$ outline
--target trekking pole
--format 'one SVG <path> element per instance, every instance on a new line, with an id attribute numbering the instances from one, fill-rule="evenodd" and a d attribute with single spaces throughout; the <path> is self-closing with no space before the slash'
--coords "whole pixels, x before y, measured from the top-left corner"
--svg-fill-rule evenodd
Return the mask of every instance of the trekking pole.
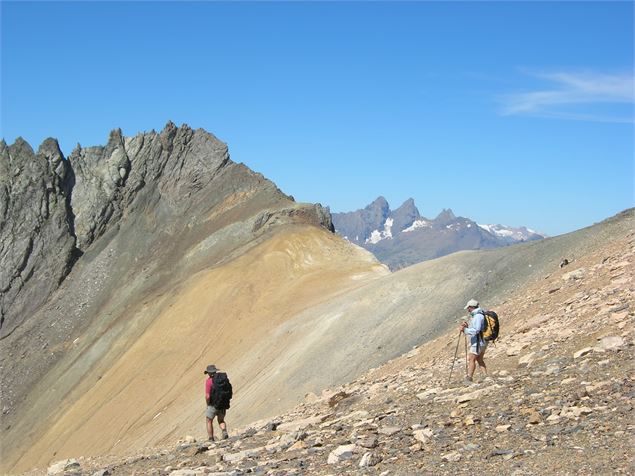
<path id="1" fill-rule="evenodd" d="M 468 374 L 468 354 L 467 341 L 467 337 L 464 333 L 465 351 L 465 357 L 466 373 L 466 377 Z"/>
<path id="2" fill-rule="evenodd" d="M 452 359 L 452 364 L 450 373 L 448 381 L 448 385 L 451 381 L 451 378 L 455 361 L 458 353 L 458 349 L 460 342 L 461 333 L 459 333 L 457 341 L 457 343 L 453 360 Z"/>

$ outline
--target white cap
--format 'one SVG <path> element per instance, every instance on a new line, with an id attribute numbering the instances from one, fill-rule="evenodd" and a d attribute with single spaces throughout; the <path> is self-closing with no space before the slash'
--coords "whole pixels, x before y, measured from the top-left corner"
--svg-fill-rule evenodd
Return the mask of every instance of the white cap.
<path id="1" fill-rule="evenodd" d="M 474 299 L 470 299 L 467 303 L 464 309 L 468 309 L 470 307 L 479 307 L 479 303 L 478 301 Z"/>

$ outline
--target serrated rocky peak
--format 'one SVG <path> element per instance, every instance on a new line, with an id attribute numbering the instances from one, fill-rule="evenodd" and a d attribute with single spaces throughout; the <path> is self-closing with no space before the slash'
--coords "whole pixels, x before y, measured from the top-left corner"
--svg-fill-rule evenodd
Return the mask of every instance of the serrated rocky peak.
<path id="1" fill-rule="evenodd" d="M 281 192 L 272 182 L 240 165 L 230 161 L 227 146 L 208 131 L 168 123 L 160 133 L 152 131 L 125 138 L 120 129 L 112 130 L 105 146 L 82 147 L 78 145 L 66 160 L 54 138 L 45 139 L 36 154 L 27 142 L 19 138 L 9 147 L 3 140 L 0 146 L 0 274 L 0 336 L 6 336 L 28 316 L 41 306 L 67 275 L 78 257 L 88 250 L 96 240 L 116 227 L 125 215 L 129 221 L 144 220 L 163 232 L 175 227 L 172 218 L 189 216 L 190 228 L 229 195 L 246 187 L 252 195 L 268 195 L 266 202 L 292 205 L 293 200 Z M 308 211 L 287 211 L 287 218 L 306 214 L 306 218 L 331 229 L 332 225 L 329 212 L 317 205 Z M 265 211 L 256 226 L 274 222 L 268 220 L 279 211 Z"/>
<path id="2" fill-rule="evenodd" d="M 443 209 L 435 219 L 435 223 L 436 222 L 441 225 L 447 224 L 452 222 L 453 221 L 457 218 L 454 214 L 452 210 L 448 208 L 449 209 Z"/>
<path id="3" fill-rule="evenodd" d="M 421 216 L 415 204 L 414 199 L 410 198 L 390 214 L 393 219 L 393 226 L 395 230 L 399 230 L 401 231 L 411 226 L 417 220 L 421 219 Z"/>
<path id="4" fill-rule="evenodd" d="M 382 223 L 386 218 L 391 210 L 387 201 L 384 197 L 380 196 L 374 201 L 370 204 L 364 209 L 367 213 L 369 221 L 376 223 Z"/>
<path id="5" fill-rule="evenodd" d="M 120 129 L 112 131 L 106 145 L 86 148 L 77 147 L 68 158 L 76 173 L 76 182 L 73 192 L 72 205 L 76 218 L 77 247 L 83 250 L 105 232 L 109 225 L 118 221 L 124 212 L 135 200 L 141 189 L 153 189 L 152 193 L 140 207 L 148 208 L 163 202 L 165 212 L 172 214 L 182 214 L 205 198 L 205 190 L 218 172 L 229 163 L 229 155 L 227 145 L 218 140 L 215 136 L 201 129 L 193 130 L 187 126 L 177 127 L 170 121 L 160 133 L 151 132 L 124 138 Z"/>

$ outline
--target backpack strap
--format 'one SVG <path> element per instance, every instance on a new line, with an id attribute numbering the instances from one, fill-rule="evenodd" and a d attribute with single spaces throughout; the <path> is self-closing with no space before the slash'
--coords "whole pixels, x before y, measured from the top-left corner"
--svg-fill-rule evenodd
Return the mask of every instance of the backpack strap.
<path id="1" fill-rule="evenodd" d="M 480 342 L 483 338 L 483 335 L 484 329 L 487 323 L 486 322 L 486 312 L 481 309 L 478 310 L 477 314 L 481 314 L 483 317 L 483 322 L 481 328 L 481 330 L 476 334 L 477 340 L 476 347 L 477 353 L 477 357 L 480 353 Z"/>

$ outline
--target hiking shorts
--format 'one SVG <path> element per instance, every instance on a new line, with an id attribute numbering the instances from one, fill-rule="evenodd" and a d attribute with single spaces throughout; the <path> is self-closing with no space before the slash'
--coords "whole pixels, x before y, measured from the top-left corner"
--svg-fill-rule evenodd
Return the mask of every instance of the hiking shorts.
<path id="1" fill-rule="evenodd" d="M 224 421 L 226 410 L 220 410 L 215 408 L 214 406 L 208 405 L 207 408 L 206 413 L 206 417 L 209 419 L 213 419 L 214 417 L 218 417 L 218 421 L 219 423 Z"/>
<path id="2" fill-rule="evenodd" d="M 477 345 L 473 343 L 470 347 L 470 353 L 478 356 L 479 355 L 483 354 L 483 353 L 486 349 L 488 345 L 488 341 L 484 341 L 483 343 L 478 346 L 478 352 L 477 349 Z"/>

